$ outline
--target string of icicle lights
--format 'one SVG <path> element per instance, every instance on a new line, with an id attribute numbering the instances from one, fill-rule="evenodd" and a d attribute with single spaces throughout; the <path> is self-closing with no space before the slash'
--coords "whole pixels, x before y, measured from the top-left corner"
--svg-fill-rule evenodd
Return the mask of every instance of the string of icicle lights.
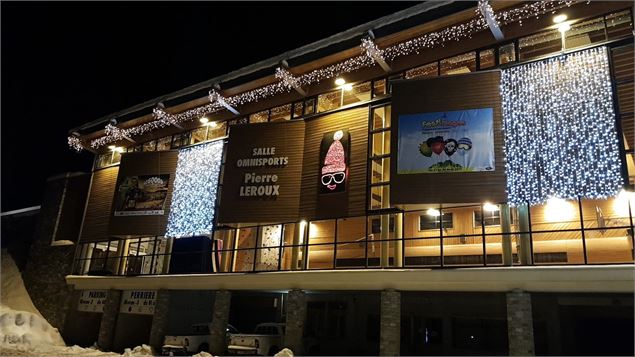
<path id="1" fill-rule="evenodd" d="M 167 237 L 179 237 L 211 234 L 213 227 L 216 197 L 224 144 L 220 141 L 184 148 L 179 151 L 172 199 L 166 232 Z"/>
<path id="2" fill-rule="evenodd" d="M 373 56 L 378 55 L 386 61 L 393 61 L 400 57 L 418 53 L 423 50 L 441 46 L 448 42 L 469 38 L 476 33 L 487 29 L 487 22 L 476 8 L 477 17 L 467 22 L 458 24 L 405 41 L 380 50 L 366 39 L 360 45 L 360 55 L 356 56 L 335 64 L 303 74 L 295 76 L 285 69 L 277 69 L 276 74 L 278 82 L 233 96 L 225 98 L 220 97 L 230 106 L 235 107 L 290 91 L 296 86 L 307 86 L 367 67 L 374 66 L 376 62 Z M 153 115 L 155 120 L 136 126 L 124 129 L 119 132 L 111 132 L 90 142 L 90 146 L 95 149 L 128 137 L 131 138 L 169 125 L 188 121 L 199 118 L 204 115 L 217 112 L 225 108 L 217 100 L 211 103 L 176 114 L 172 114 L 161 108 L 155 108 Z M 495 21 L 501 26 L 515 22 L 522 23 L 523 20 L 542 15 L 573 4 L 580 1 L 560 0 L 546 0 L 544 1 L 530 2 L 520 7 L 495 13 Z M 85 144 L 80 140 L 69 138 L 68 142 L 71 147 L 78 151 L 82 150 Z"/>
<path id="3" fill-rule="evenodd" d="M 619 144 L 613 102 L 607 48 L 600 47 L 502 70 L 501 89 L 505 146 L 508 201 L 512 204 L 542 204 L 552 197 L 565 199 L 588 198 L 606 198 L 618 194 L 623 185 Z"/>

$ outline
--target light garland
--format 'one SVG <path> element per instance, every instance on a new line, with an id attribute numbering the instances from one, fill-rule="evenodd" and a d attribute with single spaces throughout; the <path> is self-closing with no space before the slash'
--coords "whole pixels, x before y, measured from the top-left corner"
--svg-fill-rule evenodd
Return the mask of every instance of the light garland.
<path id="1" fill-rule="evenodd" d="M 275 78 L 276 78 L 281 81 L 282 84 L 289 90 L 300 86 L 299 80 L 295 77 L 287 70 L 285 68 L 279 67 L 275 69 Z"/>
<path id="2" fill-rule="evenodd" d="M 216 198 L 224 145 L 223 141 L 217 141 L 206 144 L 186 148 L 179 150 L 173 193 L 165 236 L 177 238 L 187 236 L 206 235 L 212 232 L 214 219 Z"/>
<path id="3" fill-rule="evenodd" d="M 78 137 L 74 136 L 69 136 L 68 139 L 68 145 L 73 149 L 78 152 L 81 152 L 84 148 L 84 147 L 81 140 Z"/>
<path id="4" fill-rule="evenodd" d="M 506 69 L 502 71 L 501 85 L 508 199 L 511 204 L 538 204 L 546 202 L 549 198 L 574 199 L 580 197 L 593 199 L 610 197 L 619 193 L 623 184 L 619 144 L 616 126 L 607 49 L 600 47 Z"/>
<path id="5" fill-rule="evenodd" d="M 289 92 L 293 87 L 289 84 L 295 84 L 299 86 L 307 86 L 367 67 L 375 65 L 377 61 L 371 56 L 380 54 L 387 61 L 393 61 L 400 57 L 418 53 L 422 50 L 444 45 L 448 42 L 469 38 L 474 34 L 488 28 L 487 23 L 477 8 L 477 17 L 467 22 L 451 26 L 380 50 L 376 45 L 363 41 L 360 47 L 361 54 L 341 62 L 297 76 L 281 73 L 276 69 L 276 77 L 278 82 L 223 99 L 230 107 L 237 107 L 244 104 L 254 102 L 283 93 Z M 166 123 L 180 123 L 196 119 L 203 115 L 215 113 L 225 108 L 217 102 L 212 103 L 176 114 L 165 113 L 156 113 L 154 121 L 126 129 L 121 129 L 121 133 L 128 137 L 141 135 L 166 126 Z M 545 0 L 547 1 L 529 2 L 518 8 L 503 11 L 494 14 L 495 21 L 502 26 L 514 22 L 519 22 L 522 26 L 522 20 L 542 15 L 577 2 L 568 0 Z M 109 143 L 119 140 L 116 136 L 107 134 L 102 137 L 91 141 L 91 146 L 96 149 Z"/>

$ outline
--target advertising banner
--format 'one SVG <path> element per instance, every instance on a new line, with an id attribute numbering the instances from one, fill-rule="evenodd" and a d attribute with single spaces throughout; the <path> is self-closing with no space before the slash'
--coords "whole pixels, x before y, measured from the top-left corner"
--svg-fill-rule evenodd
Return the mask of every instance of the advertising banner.
<path id="1" fill-rule="evenodd" d="M 77 310 L 85 312 L 94 312 L 103 313 L 104 305 L 105 305 L 108 292 L 107 290 L 82 290 L 78 303 Z"/>
<path id="2" fill-rule="evenodd" d="M 154 290 L 125 290 L 122 295 L 120 309 L 121 313 L 139 314 L 146 315 L 153 315 L 156 303 L 156 296 L 157 292 Z"/>
<path id="3" fill-rule="evenodd" d="M 329 132 L 324 134 L 321 142 L 320 151 L 320 170 L 319 175 L 320 179 L 319 186 L 319 192 L 322 194 L 328 193 L 343 192 L 346 190 L 346 183 L 350 164 L 349 160 L 350 154 L 350 133 L 346 130 L 337 130 L 339 131 Z"/>
<path id="4" fill-rule="evenodd" d="M 494 148 L 493 107 L 467 110 L 399 115 L 397 174 L 441 173 L 460 172 L 494 171 Z"/>
<path id="5" fill-rule="evenodd" d="M 115 207 L 114 216 L 141 216 L 162 215 L 165 213 L 164 206 L 168 191 L 169 174 L 163 174 L 159 175 L 149 175 L 127 176 L 120 182 L 116 190 Z"/>

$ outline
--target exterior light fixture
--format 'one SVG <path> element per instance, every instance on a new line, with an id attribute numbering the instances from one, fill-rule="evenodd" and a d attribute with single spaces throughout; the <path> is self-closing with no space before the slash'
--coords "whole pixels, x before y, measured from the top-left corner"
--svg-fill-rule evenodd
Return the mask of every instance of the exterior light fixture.
<path id="1" fill-rule="evenodd" d="M 335 80 L 335 84 L 338 86 L 341 86 L 345 84 L 347 82 L 342 78 L 338 78 Z"/>
<path id="2" fill-rule="evenodd" d="M 563 22 L 557 26 L 557 28 L 562 34 L 564 37 L 565 32 L 571 29 L 571 25 L 567 22 Z"/>
<path id="3" fill-rule="evenodd" d="M 206 124 L 208 124 L 209 120 L 207 117 L 201 117 L 199 120 L 201 123 L 205 125 Z"/>
<path id="4" fill-rule="evenodd" d="M 555 16 L 554 15 L 553 21 L 554 23 L 559 24 L 567 20 L 567 18 L 568 18 L 566 14 L 560 14 Z"/>
<path id="5" fill-rule="evenodd" d="M 109 144 L 108 149 L 112 151 L 116 150 L 116 146 L 114 145 L 110 145 Z"/>
<path id="6" fill-rule="evenodd" d="M 544 216 L 546 222 L 563 222 L 568 221 L 574 218 L 576 214 L 573 206 L 571 202 L 565 200 L 560 198 L 552 197 L 547 200 L 547 204 L 544 207 Z"/>
<path id="7" fill-rule="evenodd" d="M 499 206 L 488 202 L 486 202 L 485 204 L 484 202 L 483 209 L 486 211 L 490 212 L 494 212 L 499 210 Z"/>
<path id="8" fill-rule="evenodd" d="M 440 211 L 438 209 L 430 208 L 426 211 L 426 214 L 430 216 L 437 217 L 441 215 Z"/>

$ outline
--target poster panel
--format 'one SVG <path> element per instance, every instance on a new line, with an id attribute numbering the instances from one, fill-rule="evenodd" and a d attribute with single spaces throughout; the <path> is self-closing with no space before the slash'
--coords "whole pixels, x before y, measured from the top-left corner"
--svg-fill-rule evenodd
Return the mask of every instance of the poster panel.
<path id="1" fill-rule="evenodd" d="M 480 108 L 478 109 L 399 115 L 397 174 L 493 171 L 495 167 L 493 119 L 493 108 Z"/>
<path id="2" fill-rule="evenodd" d="M 156 303 L 156 297 L 157 291 L 153 290 L 125 290 L 122 295 L 120 309 L 121 313 L 149 315 L 153 315 Z"/>
<path id="3" fill-rule="evenodd" d="M 107 290 L 83 290 L 80 295 L 77 310 L 84 312 L 94 312 L 103 313 L 104 305 L 105 305 L 108 292 Z"/>
<path id="4" fill-rule="evenodd" d="M 322 194 L 341 192 L 346 191 L 346 182 L 349 174 L 350 158 L 350 134 L 348 130 L 338 130 L 330 132 L 324 134 L 321 141 L 320 152 L 319 193 Z"/>
<path id="5" fill-rule="evenodd" d="M 160 175 L 149 175 L 127 176 L 120 182 L 116 190 L 115 207 L 114 216 L 137 216 L 164 215 L 165 211 L 164 208 L 165 202 L 168 192 L 169 174 L 162 174 Z"/>

